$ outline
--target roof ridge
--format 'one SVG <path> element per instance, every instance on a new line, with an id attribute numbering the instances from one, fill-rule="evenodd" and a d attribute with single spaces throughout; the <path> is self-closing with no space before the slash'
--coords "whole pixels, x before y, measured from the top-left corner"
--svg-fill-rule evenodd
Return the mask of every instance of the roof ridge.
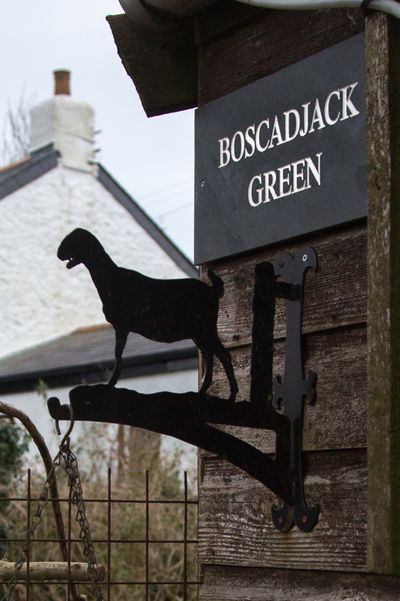
<path id="1" fill-rule="evenodd" d="M 0 200 L 4 198 L 40 177 L 57 166 L 58 162 L 59 152 L 55 150 L 53 145 L 51 144 L 31 154 L 29 159 L 13 166 L 0 173 Z"/>
<path id="2" fill-rule="evenodd" d="M 24 164 L 31 161 L 32 156 L 29 154 L 18 160 L 16 160 L 2 167 L 0 167 L 0 174 L 2 174 L 6 173 L 11 170 Z"/>

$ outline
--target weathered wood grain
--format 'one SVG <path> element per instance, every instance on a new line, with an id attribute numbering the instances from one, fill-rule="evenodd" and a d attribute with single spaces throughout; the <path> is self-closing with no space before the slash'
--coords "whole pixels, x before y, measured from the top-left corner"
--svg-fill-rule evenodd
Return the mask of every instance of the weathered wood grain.
<path id="1" fill-rule="evenodd" d="M 30 562 L 29 567 L 29 579 L 43 582 L 50 581 L 77 581 L 90 582 L 90 574 L 88 571 L 88 564 L 80 562 L 71 562 L 69 566 L 68 562 L 47 561 L 41 562 Z M 0 582 L 7 583 L 14 578 L 16 573 L 15 562 L 0 560 Z M 96 571 L 96 575 L 99 582 L 104 582 L 106 570 L 104 565 L 98 565 Z M 24 562 L 18 575 L 19 579 L 25 581 L 28 579 L 27 566 Z"/>
<path id="2" fill-rule="evenodd" d="M 257 17 L 265 16 L 266 11 L 271 12 L 267 9 L 258 8 L 236 2 L 234 3 L 229 0 L 221 0 L 200 13 L 195 20 L 196 32 L 196 41 L 198 45 L 204 45 L 221 36 L 225 36 L 233 30 L 243 26 L 246 22 Z"/>
<path id="3" fill-rule="evenodd" d="M 224 344 L 230 348 L 240 387 L 240 398 L 248 398 L 249 386 L 254 265 L 288 250 L 292 252 L 307 244 L 316 248 L 320 262 L 319 272 L 307 276 L 304 305 L 303 342 L 306 366 L 318 372 L 316 406 L 305 408 L 304 454 L 307 497 L 321 503 L 321 520 L 313 532 L 305 534 L 296 529 L 286 534 L 279 533 L 272 525 L 270 514 L 272 495 L 248 476 L 215 456 L 201 456 L 200 463 L 199 561 L 206 574 L 200 597 L 204 601 L 287 601 L 292 598 L 302 601 L 395 601 L 395 584 L 369 583 L 360 576 L 345 576 L 343 572 L 365 572 L 367 555 L 366 383 L 367 246 L 366 222 L 359 223 L 306 237 L 300 241 L 275 246 L 209 265 L 224 279 L 225 293 L 220 305 L 219 330 Z M 197 18 L 196 34 L 199 47 L 199 105 L 208 102 L 362 31 L 364 20 L 359 10 L 316 11 L 297 13 L 246 10 L 223 1 Z M 282 301 L 278 301 L 276 320 L 274 374 L 283 373 L 285 325 Z M 264 432 L 241 429 L 234 432 L 264 451 L 273 449 L 273 438 Z M 213 393 L 226 393 L 225 378 L 217 362 Z M 286 568 L 311 570 L 302 577 L 296 571 L 285 580 Z"/>
<path id="4" fill-rule="evenodd" d="M 204 582 L 200 589 L 199 601 L 291 601 L 357 601 L 398 601 L 400 594 L 400 580 L 395 578 L 387 578 L 364 574 L 349 574 L 326 572 L 283 570 L 240 568 L 224 566 L 206 566 L 204 576 Z"/>
<path id="5" fill-rule="evenodd" d="M 400 377 L 400 236 L 400 207 L 399 203 L 400 185 L 400 75 L 398 65 L 400 49 L 400 22 L 382 14 L 377 14 L 368 19 L 366 34 L 368 141 L 368 191 L 369 213 L 368 240 L 369 289 L 368 312 L 368 406 L 369 418 L 368 429 L 369 451 L 369 568 L 380 573 L 400 574 Z"/>
<path id="6" fill-rule="evenodd" d="M 307 497 L 321 505 L 321 514 L 319 523 L 311 533 L 303 533 L 297 529 L 285 534 L 278 532 L 272 524 L 270 513 L 272 498 L 271 493 L 246 475 L 222 460 L 208 458 L 203 460 L 199 516 L 199 536 L 198 555 L 200 564 L 210 564 L 321 570 L 362 571 L 366 570 L 366 515 L 367 509 L 366 452 L 358 450 L 350 452 L 305 453 L 305 486 Z"/>
<path id="7" fill-rule="evenodd" d="M 308 237 L 300 242 L 293 242 L 216 263 L 210 266 L 224 280 L 225 292 L 220 302 L 218 328 L 221 339 L 228 348 L 251 343 L 252 311 L 252 303 L 254 283 L 254 268 L 257 263 L 273 259 L 283 252 L 295 252 L 308 244 L 313 246 L 318 254 L 319 266 L 317 272 L 307 272 L 304 299 L 303 333 L 327 330 L 350 325 L 365 323 L 367 304 L 367 245 L 365 224 L 361 223 L 338 231 L 333 231 Z M 283 301 L 278 299 L 275 323 L 275 338 L 286 336 L 286 326 Z"/>
<path id="8" fill-rule="evenodd" d="M 197 103 L 197 55 L 194 36 L 194 24 L 190 21 L 186 21 L 173 28 L 164 29 L 150 28 L 133 23 L 126 15 L 116 15 L 107 17 L 122 63 L 127 73 L 134 83 L 146 113 L 149 117 L 194 107 Z"/>
<path id="9" fill-rule="evenodd" d="M 305 370 L 312 369 L 317 372 L 317 394 L 315 406 L 305 406 L 303 448 L 307 450 L 338 449 L 359 447 L 364 449 L 367 445 L 366 431 L 367 427 L 366 385 L 367 381 L 366 331 L 365 326 L 358 327 L 319 334 L 311 334 L 304 337 L 304 345 Z M 232 351 L 233 363 L 239 386 L 238 400 L 249 400 L 250 372 L 249 367 L 251 348 L 245 347 Z M 274 452 L 274 433 L 251 429 L 220 426 L 224 430 L 235 434 L 265 452 Z M 220 364 L 216 363 L 214 373 L 214 381 L 210 393 L 224 397 L 230 393 L 226 377 Z M 283 375 L 285 346 L 283 341 L 275 343 L 274 354 L 274 375 Z"/>
<path id="10" fill-rule="evenodd" d="M 200 45 L 199 58 L 199 105 L 206 103 L 260 78 L 266 76 L 358 33 L 364 29 L 364 21 L 361 11 L 348 9 L 342 10 L 310 11 L 292 12 L 289 17 L 287 11 L 261 11 L 256 20 L 245 19 L 245 12 L 241 18 L 243 26 L 238 28 L 236 15 L 230 19 L 226 17 L 230 10 L 227 6 L 214 20 L 215 8 L 209 10 L 199 17 L 197 25 L 197 40 Z M 224 30 L 228 35 L 220 35 Z M 216 39 L 210 42 L 211 35 Z M 236 28 L 232 29 L 234 23 Z"/>

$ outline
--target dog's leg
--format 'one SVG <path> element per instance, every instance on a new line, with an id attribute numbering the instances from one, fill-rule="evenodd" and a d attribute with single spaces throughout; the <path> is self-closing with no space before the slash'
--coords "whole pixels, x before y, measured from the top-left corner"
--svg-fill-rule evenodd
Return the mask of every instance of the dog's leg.
<path id="1" fill-rule="evenodd" d="M 127 341 L 128 333 L 124 331 L 116 330 L 115 333 L 115 362 L 113 372 L 111 377 L 107 385 L 114 387 L 118 381 L 121 372 L 122 366 L 122 355 Z"/>
<path id="2" fill-rule="evenodd" d="M 227 376 L 230 388 L 230 393 L 229 400 L 234 401 L 237 395 L 238 391 L 238 387 L 232 364 L 231 356 L 227 349 L 225 349 L 217 334 L 213 343 L 213 350 L 215 355 L 217 356 L 221 363 Z"/>
<path id="3" fill-rule="evenodd" d="M 197 345 L 201 352 L 204 360 L 205 367 L 204 374 L 199 392 L 201 394 L 206 393 L 212 382 L 213 368 L 213 353 L 208 350 L 204 347 L 197 344 Z"/>

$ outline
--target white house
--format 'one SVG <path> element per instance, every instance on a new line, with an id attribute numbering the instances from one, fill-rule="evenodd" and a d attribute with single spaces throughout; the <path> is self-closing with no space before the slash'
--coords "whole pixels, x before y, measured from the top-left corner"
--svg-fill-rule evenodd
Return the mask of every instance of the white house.
<path id="1" fill-rule="evenodd" d="M 74 100 L 69 93 L 69 72 L 55 72 L 55 96 L 33 108 L 31 115 L 31 153 L 25 159 L 0 170 L 0 398 L 26 411 L 46 436 L 52 426 L 48 413 L 35 390 L 40 379 L 45 382 L 51 395 L 58 395 L 63 402 L 68 402 L 68 390 L 76 384 L 104 381 L 112 367 L 114 354 L 114 332 L 105 322 L 97 292 L 85 267 L 81 265 L 70 272 L 56 256 L 57 249 L 63 237 L 76 227 L 83 227 L 94 233 L 117 264 L 161 278 L 197 277 L 193 265 L 100 164 L 96 163 L 94 149 L 94 111 L 88 104 Z M 125 351 L 121 385 L 145 392 L 155 392 L 162 389 L 180 392 L 197 388 L 197 352 L 191 340 L 169 345 L 160 345 L 131 334 Z"/>
<path id="2" fill-rule="evenodd" d="M 31 154 L 26 159 L 0 170 L 0 357 L 64 334 L 80 327 L 105 322 L 99 299 L 85 267 L 79 265 L 71 274 L 56 257 L 57 248 L 64 236 L 76 227 L 86 228 L 96 235 L 117 264 L 143 271 L 148 275 L 161 278 L 196 277 L 195 269 L 190 262 L 101 165 L 95 162 L 94 143 L 94 111 L 88 104 L 74 100 L 69 94 L 68 72 L 56 72 L 56 95 L 33 108 L 31 115 Z"/>

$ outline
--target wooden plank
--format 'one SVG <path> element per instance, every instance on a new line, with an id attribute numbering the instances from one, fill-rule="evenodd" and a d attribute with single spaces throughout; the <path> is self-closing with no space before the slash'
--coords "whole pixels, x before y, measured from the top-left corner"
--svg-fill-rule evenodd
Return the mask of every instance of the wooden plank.
<path id="1" fill-rule="evenodd" d="M 369 512 L 368 516 L 369 550 L 368 564 L 370 569 L 379 573 L 400 574 L 400 377 L 400 236 L 400 207 L 399 203 L 400 187 L 400 75 L 398 65 L 400 49 L 400 22 L 382 14 L 375 14 L 367 21 L 366 38 L 368 132 L 368 198 L 369 202 L 368 255 L 369 272 L 368 331 L 368 426 Z"/>
<path id="2" fill-rule="evenodd" d="M 194 38 L 194 24 L 189 20 L 174 27 L 163 29 L 151 29 L 131 22 L 126 15 L 107 16 L 120 57 L 127 73 L 134 83 L 146 113 L 149 117 L 191 108 L 197 105 L 197 55 Z"/>
<path id="3" fill-rule="evenodd" d="M 281 601 L 294 597 L 310 601 L 343 601 L 338 592 L 349 593 L 343 600 L 364 601 L 373 589 L 353 589 L 344 575 L 337 576 L 350 585 L 345 590 L 324 586 L 325 581 L 312 585 L 312 576 L 301 586 L 274 587 L 258 576 L 273 567 L 269 573 L 279 575 L 285 567 L 295 570 L 313 567 L 313 576 L 324 570 L 346 572 L 366 570 L 367 537 L 366 532 L 367 500 L 366 445 L 366 358 L 367 252 L 366 225 L 361 223 L 308 237 L 299 242 L 287 243 L 210 265 L 225 281 L 225 294 L 220 306 L 219 329 L 222 340 L 231 350 L 240 388 L 240 398 L 248 398 L 254 265 L 261 261 L 270 259 L 287 250 L 292 252 L 304 245 L 314 245 L 320 257 L 320 271 L 308 275 L 306 285 L 303 336 L 307 366 L 318 371 L 317 404 L 305 410 L 304 458 L 306 473 L 306 495 L 322 504 L 321 521 L 312 533 L 304 534 L 297 530 L 282 535 L 273 528 L 270 513 L 272 495 L 255 481 L 219 458 L 207 456 L 201 457 L 199 536 L 199 561 L 205 571 L 206 581 L 199 598 L 206 600 Z M 364 20 L 359 10 L 341 10 L 294 13 L 267 11 L 262 14 L 236 13 L 230 17 L 227 3 L 222 3 L 226 11 L 212 10 L 197 19 L 197 41 L 199 45 L 199 105 L 208 102 L 362 31 Z M 283 302 L 279 301 L 275 329 L 275 358 L 274 373 L 282 373 L 285 329 Z M 273 439 L 263 432 L 241 429 L 234 432 L 264 451 L 272 450 Z M 252 571 L 258 567 L 262 568 L 253 580 L 235 581 L 231 570 Z M 213 586 L 207 580 L 212 570 L 228 575 L 222 587 Z M 225 378 L 217 364 L 213 392 L 225 392 Z M 392 595 L 381 598 L 390 601 L 396 597 Z"/>
<path id="4" fill-rule="evenodd" d="M 367 378 L 366 327 L 359 327 L 320 334 L 307 335 L 304 340 L 305 356 L 305 368 L 314 370 L 317 374 L 317 394 L 315 406 L 305 406 L 303 450 L 362 448 L 367 446 L 366 428 L 367 424 L 366 383 Z M 251 347 L 245 347 L 232 352 L 233 363 L 239 386 L 238 400 L 249 400 L 250 378 L 249 366 Z M 254 429 L 220 426 L 224 430 L 236 435 L 265 452 L 274 452 L 274 436 L 272 432 Z M 216 361 L 213 386 L 210 391 L 218 396 L 226 397 L 229 392 L 226 376 L 220 364 Z M 285 346 L 282 341 L 275 344 L 274 353 L 274 375 L 283 375 Z"/>
<path id="5" fill-rule="evenodd" d="M 198 557 L 201 564 L 210 564 L 301 569 L 351 571 L 364 571 L 366 567 L 366 528 L 367 494 L 366 451 L 357 450 L 349 452 L 305 453 L 305 489 L 308 498 L 321 504 L 321 514 L 319 523 L 311 533 L 303 533 L 296 528 L 283 535 L 273 527 L 270 513 L 271 503 L 275 502 L 271 493 L 246 475 L 222 460 L 208 458 L 203 460 L 201 490 L 199 510 L 199 531 Z"/>
<path id="6" fill-rule="evenodd" d="M 200 590 L 199 601 L 287 601 L 291 599 L 298 601 L 398 601 L 400 594 L 400 580 L 396 578 L 379 577 L 374 575 L 361 574 L 349 574 L 326 572 L 282 570 L 241 568 L 226 566 L 205 566 L 204 581 Z"/>
<path id="7" fill-rule="evenodd" d="M 246 22 L 258 17 L 265 16 L 266 12 L 272 12 L 267 9 L 254 7 L 236 2 L 234 3 L 230 0 L 221 0 L 200 13 L 195 21 L 196 33 L 196 43 L 199 45 L 205 45 L 219 37 L 227 35 L 233 30 L 243 26 Z"/>
<path id="8" fill-rule="evenodd" d="M 306 245 L 312 245 L 318 254 L 319 266 L 317 273 L 309 272 L 306 277 L 304 300 L 303 332 L 307 333 L 327 330 L 366 322 L 367 287 L 367 251 L 366 228 L 364 224 L 358 224 L 342 230 L 311 236 L 299 243 L 298 241 L 262 250 L 240 257 L 233 258 L 213 264 L 212 268 L 224 281 L 225 293 L 220 302 L 218 328 L 221 339 L 228 348 L 251 343 L 252 311 L 252 303 L 254 283 L 254 268 L 257 263 L 273 259 L 283 252 L 294 252 Z M 277 305 L 275 334 L 276 338 L 285 336 L 284 301 L 278 301 Z"/>
<path id="9" fill-rule="evenodd" d="M 209 39 L 209 34 L 205 33 L 210 28 L 214 37 L 218 34 L 218 25 L 223 29 L 227 26 L 229 35 L 221 36 L 201 46 L 199 54 L 199 106 L 294 63 L 362 31 L 364 27 L 364 20 L 361 11 L 354 9 L 334 9 L 323 11 L 305 11 L 293 12 L 289 15 L 287 11 L 264 11 L 254 20 L 245 20 L 243 26 L 232 31 L 230 19 L 225 26 L 222 15 L 215 24 L 212 10 L 199 17 L 197 29 L 198 42 Z"/>

